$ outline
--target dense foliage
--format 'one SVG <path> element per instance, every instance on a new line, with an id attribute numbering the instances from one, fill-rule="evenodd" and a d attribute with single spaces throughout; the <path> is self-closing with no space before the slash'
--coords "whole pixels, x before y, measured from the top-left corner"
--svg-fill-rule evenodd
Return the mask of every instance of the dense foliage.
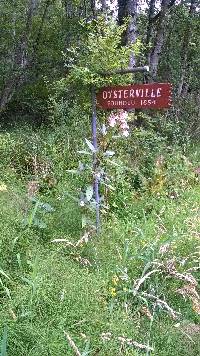
<path id="1" fill-rule="evenodd" d="M 116 1 L 43 0 L 13 1 L 2 0 L 0 4 L 1 32 L 0 55 L 0 114 L 1 118 L 0 149 L 0 350 L 0 356 L 119 355 L 188 355 L 195 356 L 199 354 L 200 340 L 199 249 L 200 149 L 199 144 L 200 90 L 198 73 L 200 68 L 199 13 L 198 1 L 151 0 L 147 1 L 120 0 Z M 173 105 L 169 110 L 97 111 L 98 152 L 93 145 L 91 135 L 91 87 L 137 83 L 155 82 L 171 82 L 173 86 Z M 94 155 L 96 160 L 95 172 L 100 182 L 101 232 L 98 236 L 95 230 L 95 202 L 93 189 L 94 169 Z M 103 76 L 102 72 L 149 64 L 149 73 Z"/>

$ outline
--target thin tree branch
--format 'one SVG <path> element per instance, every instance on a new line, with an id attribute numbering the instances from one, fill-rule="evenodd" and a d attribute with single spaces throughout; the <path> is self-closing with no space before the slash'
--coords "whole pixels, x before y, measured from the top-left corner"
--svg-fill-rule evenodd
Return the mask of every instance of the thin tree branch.
<path id="1" fill-rule="evenodd" d="M 128 339 L 124 337 L 118 337 L 119 342 L 120 341 L 122 345 L 127 344 L 129 346 L 133 346 L 139 349 L 147 351 L 148 352 L 153 351 L 155 350 L 151 347 L 143 344 L 141 344 L 131 339 Z"/>
<path id="2" fill-rule="evenodd" d="M 124 69 L 114 70 L 116 71 L 104 72 L 100 72 L 99 74 L 105 77 L 106 76 L 111 76 L 117 74 L 121 75 L 131 73 L 135 73 L 140 72 L 142 73 L 147 72 L 149 71 L 149 67 L 148 66 L 144 66 L 142 67 L 136 67 Z"/>

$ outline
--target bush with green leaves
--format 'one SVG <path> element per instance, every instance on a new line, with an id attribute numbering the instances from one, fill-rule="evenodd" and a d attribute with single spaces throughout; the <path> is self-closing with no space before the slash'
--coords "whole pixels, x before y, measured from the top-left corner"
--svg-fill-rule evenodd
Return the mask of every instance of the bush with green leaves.
<path id="1" fill-rule="evenodd" d="M 56 123 L 61 122 L 71 122 L 71 120 L 77 120 L 77 126 L 81 122 L 84 126 L 91 115 L 91 86 L 95 86 L 96 89 L 109 84 L 123 84 L 132 83 L 133 79 L 132 75 L 121 76 L 115 75 L 105 77 L 102 73 L 129 66 L 130 53 L 134 50 L 135 55 L 139 56 L 143 50 L 140 39 L 134 44 L 130 44 L 123 47 L 121 45 L 121 37 L 128 23 L 120 27 L 111 19 L 108 20 L 100 16 L 98 19 L 88 23 L 82 22 L 82 26 L 85 31 L 85 39 L 84 46 L 69 48 L 66 56 L 68 72 L 65 78 L 55 82 L 52 87 L 53 93 L 50 99 L 51 117 L 52 122 Z M 104 114 L 99 112 L 100 117 Z"/>

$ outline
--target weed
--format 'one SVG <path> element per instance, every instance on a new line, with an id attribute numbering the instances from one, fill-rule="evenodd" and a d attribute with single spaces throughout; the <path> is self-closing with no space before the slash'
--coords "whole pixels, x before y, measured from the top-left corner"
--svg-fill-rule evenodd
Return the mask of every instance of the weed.
<path id="1" fill-rule="evenodd" d="M 161 356 L 186 355 L 196 356 L 199 352 L 199 292 L 197 283 L 199 279 L 199 188 L 194 171 L 199 161 L 198 149 L 182 153 L 178 150 L 166 148 L 165 143 L 154 141 L 155 133 L 131 132 L 141 145 L 130 146 L 125 152 L 123 144 L 119 147 L 119 159 L 115 168 L 111 168 L 116 189 L 108 194 L 109 213 L 103 213 L 103 226 L 101 235 L 97 238 L 92 231 L 82 232 L 81 212 L 77 202 L 69 197 L 80 193 L 79 188 L 86 180 L 77 175 L 72 179 L 67 171 L 75 168 L 79 161 L 74 147 L 73 153 L 69 153 L 71 143 L 65 147 L 66 141 L 58 131 L 41 132 L 36 134 L 27 130 L 23 133 L 18 131 L 2 134 L 1 149 L 3 153 L 1 165 L 0 202 L 0 225 L 1 229 L 0 248 L 0 316 L 1 346 L 7 344 L 6 351 L 8 355 L 30 356 L 53 355 L 73 355 L 74 351 L 67 341 L 63 331 L 67 332 L 81 354 L 117 355 L 121 352 L 128 355 L 153 354 Z M 51 162 L 49 174 L 57 180 L 53 186 L 44 185 L 43 174 L 38 170 L 36 176 L 31 176 L 31 170 L 27 170 L 24 161 L 27 151 L 36 154 L 44 162 Z M 37 149 L 27 145 L 31 134 L 31 142 L 36 141 Z M 91 186 L 83 196 L 90 198 Z M 37 224 L 46 223 L 45 229 L 41 229 Z M 22 226 L 22 221 L 26 216 L 26 226 Z M 78 149 L 80 142 L 73 145 Z M 5 324 L 8 331 L 7 337 L 5 330 Z M 144 148 L 141 142 L 146 142 Z M 34 182 L 30 187 L 29 182 Z"/>

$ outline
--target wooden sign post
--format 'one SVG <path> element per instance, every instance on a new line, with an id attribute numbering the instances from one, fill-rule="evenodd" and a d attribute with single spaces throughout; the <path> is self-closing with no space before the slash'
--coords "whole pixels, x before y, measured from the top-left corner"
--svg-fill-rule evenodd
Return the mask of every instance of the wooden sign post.
<path id="1" fill-rule="evenodd" d="M 153 83 L 149 84 L 143 84 L 122 86 L 106 87 L 100 89 L 96 96 L 95 87 L 92 87 L 92 134 L 94 150 L 93 157 L 93 171 L 94 179 L 93 188 L 96 205 L 96 230 L 98 234 L 100 230 L 100 204 L 99 187 L 100 179 L 98 169 L 98 164 L 97 155 L 98 151 L 97 134 L 97 106 L 102 109 L 106 110 L 119 109 L 131 109 L 135 108 L 148 109 L 158 109 L 169 108 L 171 104 L 171 84 L 167 83 Z M 145 72 L 149 71 L 148 65 L 143 67 L 127 68 L 128 69 L 117 70 L 113 72 L 99 73 L 103 76 L 109 76 L 118 74 L 122 75 L 128 73 Z"/>

